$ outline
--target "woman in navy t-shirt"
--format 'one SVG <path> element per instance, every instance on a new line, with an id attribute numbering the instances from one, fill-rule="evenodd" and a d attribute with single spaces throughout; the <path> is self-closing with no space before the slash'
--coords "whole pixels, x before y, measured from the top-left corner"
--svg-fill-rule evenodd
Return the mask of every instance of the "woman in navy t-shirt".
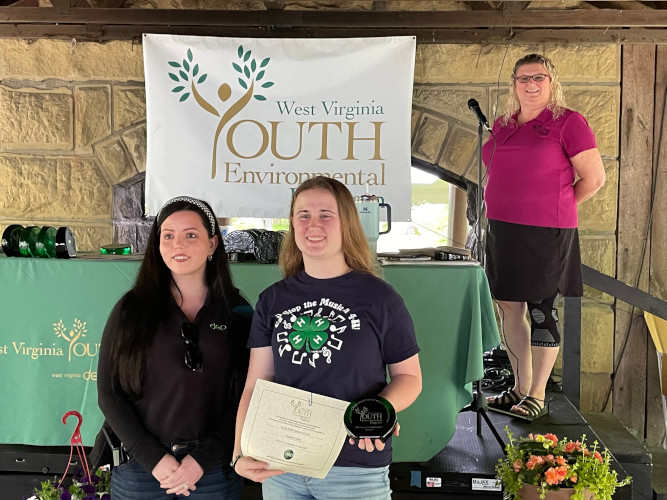
<path id="1" fill-rule="evenodd" d="M 263 483 L 264 499 L 301 498 L 307 499 L 360 498 L 378 500 L 391 498 L 388 470 L 391 459 L 391 441 L 364 439 L 345 443 L 332 469 L 323 480 L 267 469 L 267 463 L 241 456 L 240 436 L 249 401 L 257 379 L 271 380 L 281 384 L 348 401 L 379 395 L 388 400 L 398 412 L 408 407 L 421 392 L 421 373 L 413 324 L 402 299 L 391 286 L 375 275 L 376 263 L 367 243 L 353 199 L 347 188 L 338 181 L 320 175 L 301 184 L 294 194 L 290 214 L 290 229 L 279 256 L 284 279 L 268 288 L 259 296 L 248 345 L 251 349 L 250 367 L 237 418 L 237 432 L 233 463 L 237 472 L 244 477 Z M 391 379 L 387 384 L 387 368 Z"/>

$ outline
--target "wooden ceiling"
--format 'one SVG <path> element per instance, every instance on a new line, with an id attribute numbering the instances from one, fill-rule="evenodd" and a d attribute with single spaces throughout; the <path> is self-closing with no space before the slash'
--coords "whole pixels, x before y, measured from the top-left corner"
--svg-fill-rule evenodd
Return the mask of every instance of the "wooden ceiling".
<path id="1" fill-rule="evenodd" d="M 146 32 L 236 37 L 336 37 L 414 35 L 420 43 L 578 43 L 667 44 L 667 1 L 583 1 L 565 0 L 543 1 L 492 1 L 488 0 L 456 1 L 422 0 L 350 1 L 336 0 L 318 1 L 135 0 L 0 0 L 0 37 L 37 38 L 54 38 L 103 41 L 108 40 L 140 40 L 141 34 Z"/>

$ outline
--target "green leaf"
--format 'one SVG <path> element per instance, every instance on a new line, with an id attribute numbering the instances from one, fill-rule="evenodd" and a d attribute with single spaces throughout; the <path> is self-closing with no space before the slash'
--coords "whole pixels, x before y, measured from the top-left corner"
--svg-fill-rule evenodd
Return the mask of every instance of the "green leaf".
<path id="1" fill-rule="evenodd" d="M 266 98 L 264 96 L 260 95 L 255 95 L 253 96 L 256 100 L 261 101 L 266 101 Z"/>
<path id="2" fill-rule="evenodd" d="M 188 74 L 181 70 L 180 69 L 179 73 L 181 77 L 183 80 L 188 81 L 189 79 Z"/>
<path id="3" fill-rule="evenodd" d="M 297 349 L 301 349 L 305 344 L 308 339 L 303 333 L 298 331 L 295 331 L 290 334 L 288 338 L 293 347 Z"/>
<path id="4" fill-rule="evenodd" d="M 185 60 L 183 60 L 183 66 L 186 71 L 189 71 L 190 67 L 188 62 Z"/>
<path id="5" fill-rule="evenodd" d="M 190 62 L 192 62 L 193 58 L 193 55 L 191 49 L 188 49 L 187 53 L 187 57 Z"/>
<path id="6" fill-rule="evenodd" d="M 251 70 L 253 73 L 255 72 L 257 67 L 255 59 L 253 59 L 250 66 Z"/>
<path id="7" fill-rule="evenodd" d="M 241 58 L 243 54 L 243 48 L 241 44 L 238 48 L 238 57 Z"/>
<path id="8" fill-rule="evenodd" d="M 193 75 L 191 76 L 195 77 L 198 73 L 199 71 L 199 67 L 198 64 L 196 64 L 193 69 Z"/>
<path id="9" fill-rule="evenodd" d="M 168 64 L 173 67 L 181 67 L 181 66 L 178 62 L 174 61 L 169 61 Z"/>
<path id="10" fill-rule="evenodd" d="M 243 79 L 239 78 L 238 81 L 241 87 L 245 89 L 249 88 L 247 86 L 247 85 Z"/>
<path id="11" fill-rule="evenodd" d="M 265 67 L 269 62 L 270 60 L 270 58 L 266 58 L 261 62 L 260 67 L 261 68 Z"/>
<path id="12" fill-rule="evenodd" d="M 201 84 L 202 83 L 206 80 L 207 76 L 207 74 L 203 74 L 198 80 L 197 83 Z"/>
<path id="13" fill-rule="evenodd" d="M 244 72 L 243 71 L 239 64 L 233 63 L 232 63 L 233 68 L 238 72 L 240 73 Z"/>
<path id="14" fill-rule="evenodd" d="M 250 57 L 251 53 L 251 50 L 248 50 L 245 54 L 242 61 L 247 62 Z"/>
<path id="15" fill-rule="evenodd" d="M 177 82 L 179 81 L 179 77 L 176 75 L 172 73 L 168 73 L 170 78 L 175 81 Z"/>
<path id="16" fill-rule="evenodd" d="M 247 78 L 250 78 L 250 72 L 247 66 L 244 66 L 244 73 Z"/>
<path id="17" fill-rule="evenodd" d="M 261 85 L 262 88 L 268 88 L 273 86 L 274 84 L 274 82 L 267 82 Z"/>
<path id="18" fill-rule="evenodd" d="M 265 73 L 265 71 L 263 70 L 259 72 L 256 77 L 256 81 L 258 81 L 262 79 Z"/>
<path id="19" fill-rule="evenodd" d="M 176 93 L 180 92 L 186 88 L 183 86 L 178 86 L 173 89 L 172 88 L 172 92 Z"/>
<path id="20" fill-rule="evenodd" d="M 188 93 L 183 94 L 179 100 L 179 102 L 182 102 L 186 100 L 190 95 L 189 91 Z"/>

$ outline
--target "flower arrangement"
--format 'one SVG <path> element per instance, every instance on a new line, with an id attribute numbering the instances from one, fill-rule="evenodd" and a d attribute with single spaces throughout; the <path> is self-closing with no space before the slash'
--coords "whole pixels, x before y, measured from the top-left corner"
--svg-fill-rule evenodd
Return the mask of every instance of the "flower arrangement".
<path id="1" fill-rule="evenodd" d="M 24 497 L 24 500 L 110 500 L 109 488 L 110 482 L 110 472 L 103 468 L 99 468 L 95 473 L 88 476 L 83 469 L 78 470 L 72 477 L 72 484 L 67 488 L 53 481 L 45 481 L 41 483 L 40 488 L 36 488 L 31 496 Z"/>
<path id="2" fill-rule="evenodd" d="M 559 440 L 555 434 L 530 434 L 515 441 L 510 430 L 506 427 L 509 442 L 506 446 L 506 457 L 499 460 L 496 469 L 496 476 L 504 485 L 504 499 L 521 499 L 520 491 L 524 484 L 536 486 L 541 499 L 545 498 L 548 492 L 565 488 L 573 488 L 574 492 L 570 498 L 577 500 L 584 500 L 587 494 L 598 500 L 611 500 L 616 488 L 629 484 L 631 476 L 619 481 L 616 471 L 610 468 L 611 456 L 608 450 L 598 446 L 598 442 L 594 441 L 592 446 L 588 447 L 585 440 L 586 436 L 582 436 L 581 441 L 572 441 L 565 438 Z"/>

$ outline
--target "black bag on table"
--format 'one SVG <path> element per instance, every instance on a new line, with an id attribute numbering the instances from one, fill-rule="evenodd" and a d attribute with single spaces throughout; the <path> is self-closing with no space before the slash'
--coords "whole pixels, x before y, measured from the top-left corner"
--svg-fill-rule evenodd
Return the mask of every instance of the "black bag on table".
<path id="1" fill-rule="evenodd" d="M 236 254 L 236 258 L 231 260 L 248 260 L 252 258 L 256 259 L 259 263 L 275 263 L 277 262 L 284 231 L 272 231 L 264 229 L 248 229 L 233 231 L 228 233 L 223 237 L 225 250 L 229 254 Z"/>

